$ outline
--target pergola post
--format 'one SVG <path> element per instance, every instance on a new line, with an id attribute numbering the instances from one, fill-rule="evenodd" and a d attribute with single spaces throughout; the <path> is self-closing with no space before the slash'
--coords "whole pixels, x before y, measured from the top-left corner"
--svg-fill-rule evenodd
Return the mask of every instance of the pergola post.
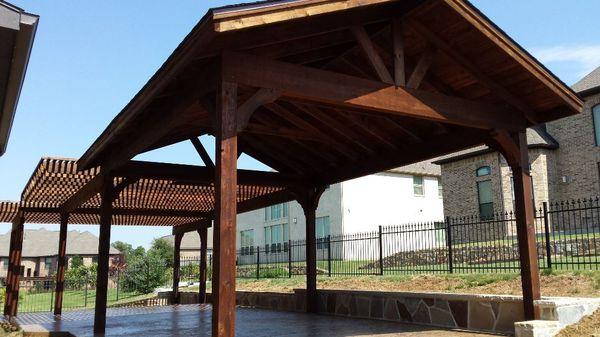
<path id="1" fill-rule="evenodd" d="M 11 320 L 17 315 L 18 308 L 18 304 L 21 268 L 22 247 L 24 234 L 24 226 L 25 218 L 23 213 L 19 212 L 13 221 L 11 233 L 9 253 L 9 265 L 8 269 L 5 299 L 4 314 L 6 316 Z"/>
<path id="2" fill-rule="evenodd" d="M 300 194 L 298 201 L 303 208 L 306 220 L 306 274 L 307 278 L 306 301 L 306 311 L 309 313 L 316 313 L 317 311 L 317 257 L 316 230 L 316 210 L 318 206 L 319 200 L 325 188 L 317 187 L 319 188 L 310 188 Z"/>
<path id="3" fill-rule="evenodd" d="M 101 195 L 100 218 L 100 224 L 97 273 L 96 288 L 95 310 L 94 323 L 94 333 L 104 333 L 106 324 L 107 298 L 108 282 L 109 264 L 110 242 L 111 228 L 113 195 L 114 189 L 112 177 L 109 176 L 104 180 Z"/>
<path id="4" fill-rule="evenodd" d="M 216 126 L 215 131 L 216 139 L 215 148 L 216 152 L 215 213 L 214 249 L 216 253 L 213 274 L 213 290 L 212 337 L 235 337 L 235 323 L 236 297 L 235 288 L 236 266 L 236 235 L 237 195 L 237 124 L 236 119 L 237 97 L 237 84 L 220 80 L 218 86 L 216 104 Z"/>
<path id="5" fill-rule="evenodd" d="M 525 130 L 517 133 L 499 132 L 495 135 L 495 139 L 512 170 L 514 186 L 515 210 L 517 232 L 520 261 L 524 314 L 526 320 L 539 319 L 540 315 L 539 309 L 533 303 L 541 298 L 540 289 L 540 282 L 536 241 L 536 235 L 532 185 L 526 135 Z"/>
<path id="6" fill-rule="evenodd" d="M 179 304 L 179 289 L 181 264 L 180 261 L 181 257 L 180 250 L 181 244 L 183 237 L 184 233 L 179 233 L 174 235 L 174 251 L 173 270 L 173 274 L 172 297 L 172 304 Z"/>
<path id="7" fill-rule="evenodd" d="M 66 252 L 69 215 L 68 213 L 61 213 L 60 220 L 60 229 L 58 247 L 58 255 L 56 279 L 55 291 L 54 308 L 54 315 L 59 317 L 62 313 L 62 309 L 64 288 L 65 274 L 65 267 L 67 263 Z"/>
<path id="8" fill-rule="evenodd" d="M 208 227 L 204 226 L 197 231 L 200 237 L 201 246 L 200 251 L 199 281 L 200 282 L 199 287 L 199 303 L 206 303 L 206 291 L 207 269 L 207 228 Z"/>

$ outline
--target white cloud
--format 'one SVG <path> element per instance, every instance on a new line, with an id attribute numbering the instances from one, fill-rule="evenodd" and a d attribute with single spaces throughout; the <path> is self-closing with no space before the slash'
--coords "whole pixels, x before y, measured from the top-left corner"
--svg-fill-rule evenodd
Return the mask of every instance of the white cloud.
<path id="1" fill-rule="evenodd" d="M 576 69 L 577 75 L 579 77 L 583 77 L 592 71 L 600 65 L 600 44 L 595 45 L 567 45 L 539 48 L 533 48 L 530 52 L 544 64 L 557 63 L 566 63 L 572 66 L 572 69 Z"/>

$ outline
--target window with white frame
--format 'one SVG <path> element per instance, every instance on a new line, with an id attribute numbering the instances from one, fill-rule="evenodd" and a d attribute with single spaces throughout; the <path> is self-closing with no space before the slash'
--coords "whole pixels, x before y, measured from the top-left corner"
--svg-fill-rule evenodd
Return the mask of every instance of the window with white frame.
<path id="1" fill-rule="evenodd" d="M 45 261 L 45 269 L 48 273 L 50 271 L 52 267 L 53 259 L 50 257 L 46 257 L 44 263 Z"/>
<path id="2" fill-rule="evenodd" d="M 9 261 L 8 258 L 0 258 L 0 263 L 2 271 L 3 270 L 7 270 L 8 268 Z"/>
<path id="3" fill-rule="evenodd" d="M 592 112 L 594 127 L 594 131 L 596 146 L 600 146 L 600 104 L 598 105 L 597 105 L 592 108 Z"/>
<path id="4" fill-rule="evenodd" d="M 283 204 L 279 204 L 271 206 L 265 208 L 265 216 L 264 218 L 266 222 L 268 221 L 272 221 L 280 219 L 285 218 L 288 216 L 288 204 L 286 203 L 281 203 Z"/>
<path id="5" fill-rule="evenodd" d="M 322 217 L 317 217 L 315 220 L 315 226 L 317 242 L 317 249 L 327 249 L 327 240 L 330 235 L 330 216 L 324 216 Z"/>
<path id="6" fill-rule="evenodd" d="M 492 219 L 494 214 L 493 197 L 493 193 L 492 184 L 491 180 L 486 180 L 477 182 L 477 186 L 479 203 L 479 208 L 480 218 L 483 220 L 488 220 Z"/>
<path id="7" fill-rule="evenodd" d="M 424 196 L 424 181 L 423 176 L 413 176 L 413 185 L 414 195 L 417 196 Z"/>
<path id="8" fill-rule="evenodd" d="M 245 230 L 240 232 L 240 239 L 241 255 L 253 255 L 254 253 L 254 230 L 252 229 L 248 229 L 250 230 Z"/>
<path id="9" fill-rule="evenodd" d="M 491 167 L 489 166 L 481 166 L 483 167 L 479 167 L 476 171 L 476 176 L 479 177 L 486 176 L 491 174 Z"/>
<path id="10" fill-rule="evenodd" d="M 438 197 L 441 198 L 443 198 L 443 188 L 442 183 L 440 178 L 437 178 L 438 193 Z"/>
<path id="11" fill-rule="evenodd" d="M 265 235 L 265 249 L 266 253 L 277 253 L 282 251 L 282 250 L 287 252 L 288 247 L 289 235 L 289 227 L 287 223 L 280 224 L 268 226 L 264 227 Z"/>

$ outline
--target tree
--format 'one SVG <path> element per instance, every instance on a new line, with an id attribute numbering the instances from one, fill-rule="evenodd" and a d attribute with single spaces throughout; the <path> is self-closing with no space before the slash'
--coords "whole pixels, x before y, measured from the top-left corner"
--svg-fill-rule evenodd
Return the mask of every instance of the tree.
<path id="1" fill-rule="evenodd" d="M 173 244 L 168 241 L 167 239 L 163 238 L 159 238 L 153 240 L 151 248 L 147 251 L 147 256 L 156 256 L 166 262 L 166 267 L 170 269 L 173 265 L 174 257 L 174 248 Z"/>
<path id="2" fill-rule="evenodd" d="M 71 264 L 70 268 L 78 268 L 84 265 L 83 263 L 83 259 L 81 256 L 77 255 L 74 255 L 71 260 Z"/>
<path id="3" fill-rule="evenodd" d="M 167 272 L 166 261 L 156 253 L 151 253 L 150 252 L 144 257 L 134 257 L 129 261 L 126 273 L 122 277 L 122 286 L 125 291 L 134 292 L 145 294 L 153 292 L 155 288 L 162 286 L 166 282 L 167 276 Z"/>
<path id="4" fill-rule="evenodd" d="M 67 288 L 72 289 L 79 289 L 84 288 L 86 284 L 90 284 L 95 282 L 97 273 L 97 264 L 93 264 L 88 267 L 82 264 L 78 264 L 72 263 L 72 267 L 65 271 L 65 284 Z"/>

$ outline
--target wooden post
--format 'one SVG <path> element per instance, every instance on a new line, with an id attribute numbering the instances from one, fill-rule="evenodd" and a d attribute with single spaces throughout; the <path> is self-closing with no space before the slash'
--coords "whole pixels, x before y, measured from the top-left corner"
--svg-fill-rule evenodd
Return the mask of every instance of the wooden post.
<path id="1" fill-rule="evenodd" d="M 172 297 L 172 304 L 179 304 L 179 294 L 180 272 L 180 262 L 181 256 L 180 252 L 181 242 L 183 238 L 184 233 L 179 233 L 174 235 L 174 251 L 173 270 L 173 274 Z"/>
<path id="2" fill-rule="evenodd" d="M 236 119 L 237 97 L 237 84 L 220 80 L 217 92 L 216 125 L 216 147 L 215 217 L 214 243 L 215 259 L 213 268 L 213 288 L 212 337 L 235 337 L 235 323 L 236 297 L 235 288 L 236 266 L 236 235 L 237 195 L 237 127 Z"/>
<path id="3" fill-rule="evenodd" d="M 201 243 L 200 256 L 200 268 L 199 283 L 200 281 L 199 290 L 199 303 L 206 303 L 206 291 L 207 269 L 207 229 L 206 225 L 200 229 L 198 231 L 200 238 Z"/>
<path id="4" fill-rule="evenodd" d="M 113 192 L 113 181 L 112 177 L 108 177 L 104 180 L 101 195 L 99 244 L 98 251 L 98 259 L 96 287 L 94 326 L 94 333 L 104 333 L 106 324 L 107 296 L 108 283 L 109 261 L 110 240 L 111 230 Z"/>
<path id="5" fill-rule="evenodd" d="M 532 184 L 530 172 L 526 133 L 523 131 L 513 134 L 505 132 L 499 132 L 495 137 L 501 150 L 512 170 L 514 186 L 515 209 L 518 243 L 519 248 L 524 314 L 525 320 L 540 319 L 539 308 L 535 308 L 534 301 L 541 298 L 536 240 L 535 217 L 534 212 Z"/>
<path id="6" fill-rule="evenodd" d="M 317 313 L 317 272 L 316 261 L 317 255 L 316 232 L 316 211 L 320 197 L 325 188 L 310 188 L 299 193 L 298 201 L 303 208 L 306 220 L 306 274 L 307 278 L 306 301 L 306 311 L 309 313 Z"/>
<path id="7" fill-rule="evenodd" d="M 17 315 L 18 308 L 18 304 L 21 268 L 21 264 L 22 248 L 24 232 L 24 224 L 25 220 L 23 212 L 19 212 L 13 221 L 11 233 L 9 253 L 9 263 L 6 288 L 4 314 L 6 316 L 11 320 Z"/>
<path id="8" fill-rule="evenodd" d="M 67 263 L 66 252 L 69 215 L 69 213 L 62 213 L 60 221 L 60 229 L 58 247 L 58 264 L 57 269 L 55 290 L 56 294 L 54 301 L 54 315 L 59 317 L 62 313 L 62 308 L 64 288 L 65 274 L 65 267 Z"/>

